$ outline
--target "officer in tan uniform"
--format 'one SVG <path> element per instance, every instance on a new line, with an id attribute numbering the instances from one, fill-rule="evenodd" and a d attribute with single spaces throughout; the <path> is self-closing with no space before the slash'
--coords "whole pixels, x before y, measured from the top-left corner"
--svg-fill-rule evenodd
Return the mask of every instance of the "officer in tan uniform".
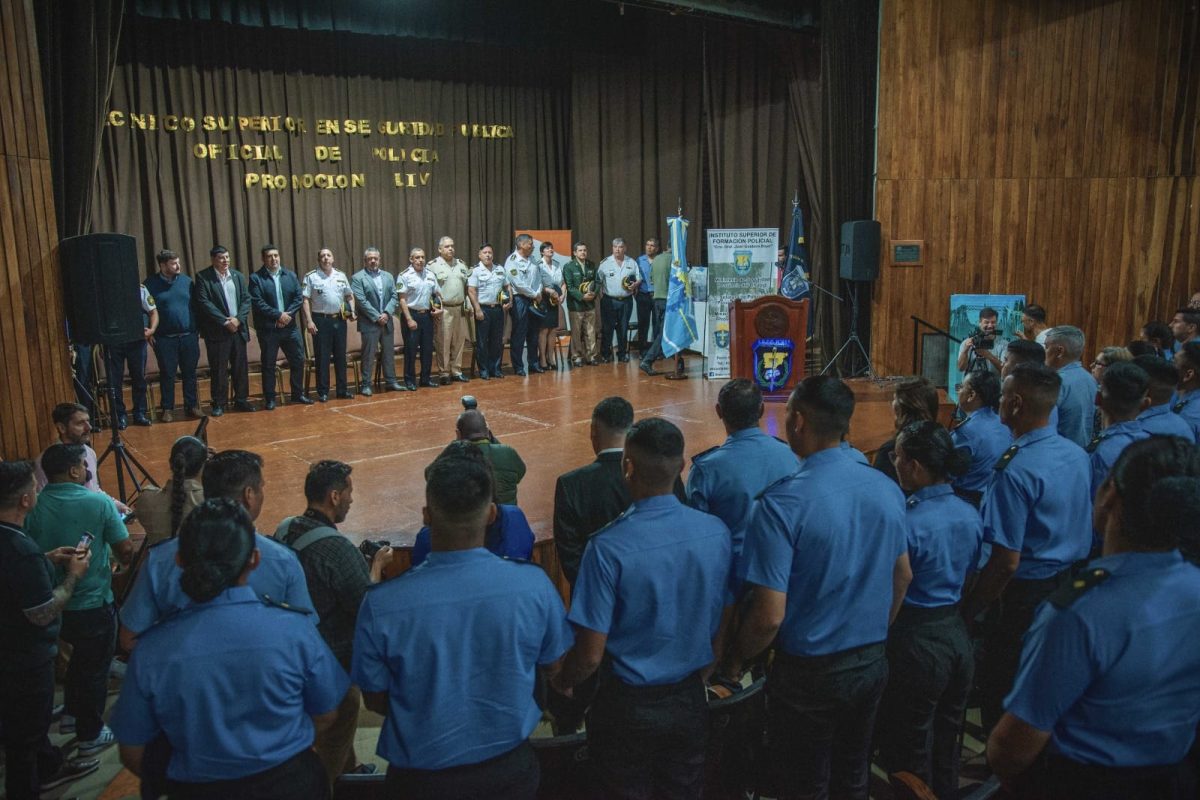
<path id="1" fill-rule="evenodd" d="M 442 236 L 438 243 L 439 256 L 428 264 L 427 268 L 436 278 L 439 284 L 444 311 L 434 329 L 434 348 L 443 386 L 453 381 L 468 382 L 462 371 L 462 353 L 467 339 L 474 340 L 473 311 L 466 290 L 470 269 L 460 260 L 455 258 L 455 243 L 450 236 Z"/>

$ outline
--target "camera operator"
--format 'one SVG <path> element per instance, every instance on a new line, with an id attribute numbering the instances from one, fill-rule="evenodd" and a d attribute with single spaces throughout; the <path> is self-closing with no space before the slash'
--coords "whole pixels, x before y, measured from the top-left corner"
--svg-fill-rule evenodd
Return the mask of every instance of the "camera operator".
<path id="1" fill-rule="evenodd" d="M 344 669 L 349 670 L 357 612 L 370 585 L 379 581 L 392 556 L 391 548 L 384 546 L 375 551 L 369 566 L 364 556 L 335 526 L 345 520 L 353 501 L 352 466 L 339 461 L 324 460 L 316 463 L 309 469 L 304 488 L 307 507 L 303 515 L 284 519 L 276 531 L 275 538 L 295 550 L 303 569 L 315 609 L 319 616 L 318 631 Z M 353 747 L 360 705 L 360 691 L 352 685 L 337 710 L 335 719 L 329 728 L 317 734 L 314 746 L 332 784 L 340 774 L 367 771 L 358 761 Z"/>
<path id="2" fill-rule="evenodd" d="M 957 360 L 958 369 L 965 374 L 974 371 L 990 370 L 998 375 L 1000 371 L 1008 341 L 1001 336 L 1002 331 L 997 330 L 998 313 L 994 308 L 984 307 L 979 314 L 979 324 L 961 344 Z"/>

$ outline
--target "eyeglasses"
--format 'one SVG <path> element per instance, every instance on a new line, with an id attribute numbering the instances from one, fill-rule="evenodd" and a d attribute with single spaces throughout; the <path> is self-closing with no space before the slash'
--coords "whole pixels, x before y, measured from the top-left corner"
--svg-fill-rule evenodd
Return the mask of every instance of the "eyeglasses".
<path id="1" fill-rule="evenodd" d="M 1101 361 L 1097 359 L 1090 363 L 1091 368 L 1102 367 L 1106 367 L 1109 365 L 1105 362 Z"/>

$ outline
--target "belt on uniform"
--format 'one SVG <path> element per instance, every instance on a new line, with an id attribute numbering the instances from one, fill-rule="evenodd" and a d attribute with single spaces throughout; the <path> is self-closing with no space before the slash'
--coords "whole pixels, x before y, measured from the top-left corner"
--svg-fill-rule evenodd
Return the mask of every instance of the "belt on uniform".
<path id="1" fill-rule="evenodd" d="M 313 317 L 338 318 L 342 318 L 344 314 L 338 313 L 334 313 L 312 312 Z"/>
<path id="2" fill-rule="evenodd" d="M 454 308 L 463 306 L 465 304 L 461 301 L 457 303 L 447 303 L 443 302 L 443 308 Z"/>
<path id="3" fill-rule="evenodd" d="M 410 313 L 425 314 L 430 313 L 430 309 L 414 309 L 410 307 L 409 309 Z"/>
<path id="4" fill-rule="evenodd" d="M 489 304 L 483 303 L 485 304 L 480 304 L 482 307 L 487 308 L 493 308 L 500 307 L 500 304 L 496 303 Z"/>

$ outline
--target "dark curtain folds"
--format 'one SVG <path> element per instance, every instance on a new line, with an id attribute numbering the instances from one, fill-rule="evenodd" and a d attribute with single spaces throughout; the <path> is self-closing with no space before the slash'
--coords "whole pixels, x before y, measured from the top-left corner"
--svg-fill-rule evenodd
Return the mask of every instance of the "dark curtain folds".
<path id="1" fill-rule="evenodd" d="M 34 4 L 42 65 L 43 87 L 57 217 L 60 238 L 84 234 L 90 231 L 93 179 L 97 169 L 101 135 L 125 11 L 125 0 L 45 0 Z"/>

